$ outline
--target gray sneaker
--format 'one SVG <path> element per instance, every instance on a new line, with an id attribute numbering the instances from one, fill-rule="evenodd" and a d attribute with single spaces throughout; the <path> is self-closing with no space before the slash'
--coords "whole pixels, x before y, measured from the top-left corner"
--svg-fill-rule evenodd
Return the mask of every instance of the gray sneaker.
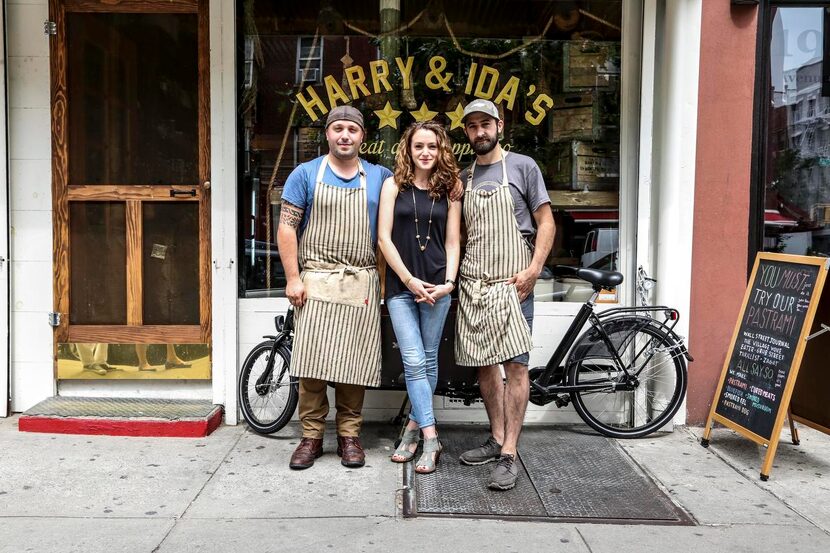
<path id="1" fill-rule="evenodd" d="M 518 474 L 518 470 L 515 461 L 515 456 L 511 454 L 502 454 L 497 464 L 492 471 L 490 477 L 489 488 L 495 490 L 508 490 L 515 487 Z"/>
<path id="2" fill-rule="evenodd" d="M 460 455 L 459 459 L 462 465 L 474 466 L 481 465 L 498 460 L 501 453 L 501 447 L 491 435 L 483 445 L 465 452 Z"/>

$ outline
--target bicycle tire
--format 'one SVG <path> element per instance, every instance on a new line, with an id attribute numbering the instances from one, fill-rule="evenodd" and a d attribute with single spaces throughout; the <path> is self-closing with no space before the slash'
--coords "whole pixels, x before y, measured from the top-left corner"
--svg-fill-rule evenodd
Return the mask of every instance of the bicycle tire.
<path id="1" fill-rule="evenodd" d="M 264 386 L 257 387 L 256 383 L 266 369 L 268 358 L 274 346 L 274 340 L 267 340 L 256 345 L 247 356 L 240 371 L 238 382 L 238 400 L 243 417 L 251 429 L 260 434 L 273 434 L 286 425 L 292 417 L 297 406 L 299 395 L 297 379 L 291 376 L 287 369 L 281 382 L 273 382 L 275 375 L 279 375 L 282 368 L 290 365 L 290 351 L 281 345 L 276 350 L 278 357 L 272 366 L 272 372 Z M 280 398 L 282 401 L 274 402 L 274 398 Z"/>
<path id="2" fill-rule="evenodd" d="M 593 328 L 581 336 L 572 349 L 567 364 L 567 381 L 569 385 L 608 382 L 608 389 L 600 391 L 572 392 L 571 397 L 576 412 L 591 427 L 605 436 L 616 438 L 637 438 L 645 436 L 664 426 L 674 416 L 684 400 L 687 384 L 687 372 L 684 350 L 673 334 L 662 329 L 651 318 L 635 317 L 619 317 L 602 323 L 605 330 L 627 367 L 634 366 L 632 373 L 638 377 L 635 390 L 621 390 L 613 388 L 626 376 L 613 362 L 613 355 L 597 329 Z M 651 360 L 646 363 L 647 356 L 642 353 L 653 353 Z M 634 357 L 639 350 L 641 357 Z"/>

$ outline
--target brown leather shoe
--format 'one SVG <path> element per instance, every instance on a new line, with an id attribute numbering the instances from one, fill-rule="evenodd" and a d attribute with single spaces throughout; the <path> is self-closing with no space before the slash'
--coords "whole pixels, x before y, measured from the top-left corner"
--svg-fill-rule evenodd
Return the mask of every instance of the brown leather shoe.
<path id="1" fill-rule="evenodd" d="M 300 470 L 310 468 L 314 463 L 316 458 L 319 458 L 323 453 L 323 440 L 312 438 L 302 438 L 299 444 L 293 453 L 290 460 L 289 467 L 295 470 Z"/>
<path id="2" fill-rule="evenodd" d="M 358 437 L 346 437 L 338 436 L 338 442 L 337 455 L 341 457 L 341 464 L 346 467 L 355 468 L 363 467 L 365 463 L 365 454 L 361 445 Z"/>

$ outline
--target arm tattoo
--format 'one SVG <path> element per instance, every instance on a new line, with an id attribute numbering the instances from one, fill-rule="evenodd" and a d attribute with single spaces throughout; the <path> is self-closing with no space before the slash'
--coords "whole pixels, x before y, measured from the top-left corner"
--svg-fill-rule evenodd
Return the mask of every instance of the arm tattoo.
<path id="1" fill-rule="evenodd" d="M 304 214 L 304 210 L 284 201 L 282 203 L 280 219 L 280 224 L 285 224 L 292 228 L 297 229 L 302 221 Z"/>

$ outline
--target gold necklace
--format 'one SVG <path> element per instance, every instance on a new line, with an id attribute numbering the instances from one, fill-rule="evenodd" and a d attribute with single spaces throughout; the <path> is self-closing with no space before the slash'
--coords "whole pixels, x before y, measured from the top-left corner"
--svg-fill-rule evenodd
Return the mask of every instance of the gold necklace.
<path id="1" fill-rule="evenodd" d="M 415 220 L 416 240 L 417 240 L 421 251 L 424 251 L 429 243 L 431 236 L 430 238 L 432 219 L 432 215 L 435 203 L 435 197 L 432 198 L 432 205 L 430 210 L 427 233 L 425 242 L 421 244 L 419 226 L 419 220 L 417 212 L 417 205 L 414 190 L 415 186 L 413 182 L 412 187 L 413 207 L 415 215 Z"/>

